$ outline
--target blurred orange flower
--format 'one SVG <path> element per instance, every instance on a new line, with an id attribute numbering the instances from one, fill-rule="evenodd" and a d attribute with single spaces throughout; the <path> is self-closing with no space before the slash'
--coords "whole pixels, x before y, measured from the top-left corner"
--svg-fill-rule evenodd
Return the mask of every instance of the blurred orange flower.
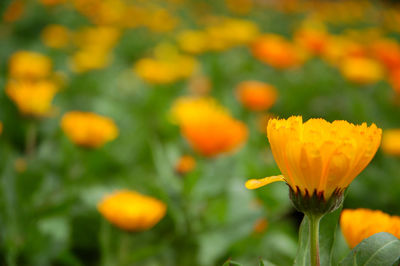
<path id="1" fill-rule="evenodd" d="M 400 67 L 396 69 L 395 69 L 390 72 L 389 73 L 389 81 L 392 87 L 396 93 L 400 93 Z"/>
<path id="2" fill-rule="evenodd" d="M 271 85 L 262 82 L 256 81 L 245 81 L 238 84 L 236 91 L 237 97 L 242 104 L 247 108 L 254 111 L 261 111 L 269 109 L 276 101 L 278 94 L 276 88 Z"/>
<path id="3" fill-rule="evenodd" d="M 342 211 L 340 220 L 340 224 L 342 232 L 350 248 L 353 248 L 357 245 L 363 240 L 371 236 L 376 233 L 385 232 L 392 234 L 398 238 L 400 238 L 400 216 L 391 216 L 379 210 L 359 209 L 352 210 L 346 209 Z"/>
<path id="4" fill-rule="evenodd" d="M 379 40 L 374 42 L 371 46 L 371 48 L 372 52 L 376 59 L 380 61 L 388 70 L 399 69 L 400 69 L 400 46 L 395 40 L 387 39 L 381 39 Z"/>
<path id="5" fill-rule="evenodd" d="M 58 90 L 57 86 L 53 82 L 44 80 L 36 81 L 32 82 L 23 80 L 10 80 L 6 86 L 6 93 L 11 100 L 16 104 L 20 112 L 25 115 L 38 117 L 42 117 L 50 115 L 53 108 L 51 104 L 54 97 Z"/>
<path id="6" fill-rule="evenodd" d="M 90 148 L 98 148 L 102 146 L 107 142 L 114 140 L 118 135 L 118 129 L 114 122 L 109 118 L 95 114 L 96 113 L 88 112 L 72 111 L 65 114 L 62 119 L 61 124 L 62 129 L 71 141 L 80 146 Z"/>
<path id="7" fill-rule="evenodd" d="M 255 40 L 252 45 L 252 52 L 255 57 L 261 61 L 272 66 L 277 68 L 282 69 L 298 66 L 303 63 L 306 58 L 306 54 L 298 47 L 286 40 L 282 37 L 278 35 L 272 34 L 266 34 L 268 35 L 263 35 Z"/>
<path id="8" fill-rule="evenodd" d="M 18 51 L 11 56 L 9 62 L 9 74 L 12 78 L 35 79 L 39 79 L 44 78 L 49 76 L 51 72 L 52 66 L 51 60 L 46 56 L 39 53 L 26 51 Z"/>
<path id="9" fill-rule="evenodd" d="M 268 226 L 268 220 L 265 218 L 261 218 L 259 219 L 255 222 L 255 223 L 253 227 L 253 231 L 256 233 L 260 234 L 265 232 Z"/>
<path id="10" fill-rule="evenodd" d="M 252 179 L 246 182 L 246 188 L 253 189 L 278 181 L 285 181 L 295 193 L 301 192 L 302 196 L 311 195 L 315 193 L 325 199 L 329 199 L 333 193 L 344 191 L 358 174 L 369 164 L 378 149 L 381 138 L 381 131 L 374 123 L 369 127 L 364 123 L 360 125 L 356 125 L 343 121 L 335 121 L 331 123 L 323 119 L 311 119 L 304 123 L 301 116 L 294 116 L 287 119 L 271 119 L 268 124 L 267 133 L 273 156 L 283 175 L 257 179 Z"/>
<path id="11" fill-rule="evenodd" d="M 341 63 L 340 68 L 343 76 L 350 81 L 355 83 L 362 84 L 371 84 L 376 82 L 380 80 L 384 77 L 384 71 L 381 65 L 376 61 L 372 59 L 365 57 L 348 57 Z"/>
<path id="12" fill-rule="evenodd" d="M 389 129 L 383 131 L 382 142 L 382 143 L 381 147 L 384 153 L 392 155 L 400 155 L 400 129 Z"/>
<path id="13" fill-rule="evenodd" d="M 185 155 L 180 157 L 175 166 L 175 170 L 178 174 L 182 174 L 183 175 L 190 172 L 194 169 L 196 165 L 196 161 L 195 160 L 192 156 L 188 155 Z"/>
<path id="14" fill-rule="evenodd" d="M 49 25 L 44 28 L 41 34 L 41 38 L 44 44 L 49 47 L 54 48 L 64 48 L 68 46 L 70 41 L 70 37 L 71 33 L 70 34 L 69 29 L 61 25 L 52 24 L 54 25 Z"/>
<path id="15" fill-rule="evenodd" d="M 10 3 L 10 4 L 6 9 L 4 12 L 3 17 L 4 22 L 13 22 L 19 19 L 22 15 L 25 9 L 25 1 L 23 0 L 15 0 Z"/>
<path id="16" fill-rule="evenodd" d="M 304 27 L 306 28 L 301 28 L 296 31 L 294 37 L 296 42 L 307 51 L 313 54 L 318 55 L 322 54 L 326 48 L 329 41 L 329 37 L 330 37 L 326 31 L 322 29 L 314 28 L 310 28 Z"/>
<path id="17" fill-rule="evenodd" d="M 130 231 L 144 231 L 153 227 L 165 216 L 166 210 L 166 205 L 162 202 L 152 197 L 146 196 L 134 191 L 122 190 L 114 193 L 104 198 L 98 205 L 98 210 L 109 222 L 122 229 Z"/>
<path id="18" fill-rule="evenodd" d="M 185 97 L 177 99 L 171 110 L 173 120 L 180 125 L 182 134 L 188 141 L 194 150 L 207 157 L 212 157 L 222 153 L 233 151 L 247 139 L 248 133 L 247 128 L 245 124 L 231 117 L 227 110 L 217 104 L 216 101 L 210 98 L 196 98 Z"/>

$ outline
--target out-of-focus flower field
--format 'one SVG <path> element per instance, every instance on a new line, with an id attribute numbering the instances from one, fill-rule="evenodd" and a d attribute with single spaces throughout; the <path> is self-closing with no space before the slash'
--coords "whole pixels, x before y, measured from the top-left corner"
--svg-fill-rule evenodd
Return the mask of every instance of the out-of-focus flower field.
<path id="1" fill-rule="evenodd" d="M 303 215 L 291 205 L 286 184 L 278 183 L 253 191 L 245 188 L 246 180 L 281 174 L 271 153 L 266 133 L 268 120 L 275 117 L 286 118 L 300 114 L 305 122 L 310 118 L 323 118 L 329 121 L 346 120 L 355 124 L 374 123 L 383 130 L 382 144 L 370 165 L 352 182 L 344 203 L 344 211 L 338 227 L 333 260 L 334 266 L 364 238 L 383 230 L 400 238 L 400 75 L 400 6 L 395 2 L 365 1 L 228 0 L 222 1 L 152 0 L 1 0 L 0 8 L 0 265 L 192 265 L 221 265 L 230 258 L 245 265 L 257 265 L 260 257 L 276 265 L 292 265 L 297 252 L 298 230 Z"/>

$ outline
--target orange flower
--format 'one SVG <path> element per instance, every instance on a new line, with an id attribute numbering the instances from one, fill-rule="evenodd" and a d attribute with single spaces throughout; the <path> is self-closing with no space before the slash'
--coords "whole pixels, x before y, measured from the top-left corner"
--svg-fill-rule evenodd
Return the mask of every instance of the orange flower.
<path id="1" fill-rule="evenodd" d="M 392 87 L 396 93 L 400 93 L 400 66 L 399 68 L 395 69 L 389 73 L 389 81 Z"/>
<path id="2" fill-rule="evenodd" d="M 107 142 L 114 140 L 118 135 L 118 129 L 114 122 L 109 118 L 102 116 L 89 112 L 72 111 L 65 114 L 62 119 L 61 124 L 62 129 L 71 141 L 80 146 L 90 148 L 98 148 L 102 146 Z"/>
<path id="3" fill-rule="evenodd" d="M 195 167 L 196 166 L 196 162 L 194 158 L 192 156 L 188 155 L 183 155 L 185 156 L 180 157 L 178 161 L 175 166 L 175 170 L 178 174 L 182 174 L 183 175 L 187 173 L 192 171 Z"/>
<path id="4" fill-rule="evenodd" d="M 19 110 L 23 114 L 37 117 L 41 117 L 50 115 L 53 108 L 51 104 L 54 97 L 58 90 L 57 86 L 53 82 L 47 81 L 34 81 L 36 82 L 24 81 L 12 80 L 7 83 L 6 89 L 6 93 L 11 100 L 16 104 Z"/>
<path id="5" fill-rule="evenodd" d="M 295 41 L 302 47 L 309 52 L 313 54 L 318 55 L 322 54 L 325 50 L 329 41 L 330 37 L 325 28 L 325 25 L 321 22 L 317 20 L 311 19 L 307 19 L 302 22 L 302 26 L 295 32 L 294 37 Z"/>
<path id="6" fill-rule="evenodd" d="M 70 34 L 69 30 L 65 27 L 60 25 L 57 25 L 53 24 L 55 25 L 50 25 L 44 28 L 41 34 L 41 38 L 44 44 L 49 47 L 54 48 L 63 48 L 67 47 L 70 41 Z"/>
<path id="7" fill-rule="evenodd" d="M 387 39 L 382 39 L 375 42 L 371 45 L 371 48 L 372 52 L 377 59 L 378 60 L 390 70 L 398 68 L 400 68 L 400 46 L 395 40 Z"/>
<path id="8" fill-rule="evenodd" d="M 25 8 L 25 1 L 21 0 L 13 0 L 4 12 L 3 16 L 3 20 L 6 22 L 12 22 L 16 21 L 21 17 L 24 12 Z"/>
<path id="9" fill-rule="evenodd" d="M 354 248 L 357 245 L 363 240 L 371 236 L 376 233 L 385 232 L 392 234 L 398 238 L 400 238 L 400 216 L 391 216 L 379 210 L 359 209 L 351 210 L 347 209 L 342 211 L 340 222 L 341 229 L 344 236 L 350 248 Z"/>
<path id="10" fill-rule="evenodd" d="M 246 182 L 246 187 L 252 189 L 260 187 L 276 181 L 285 181 L 295 193 L 300 191 L 303 196 L 316 193 L 327 199 L 335 192 L 340 192 L 347 188 L 352 181 L 370 162 L 378 149 L 381 138 L 381 130 L 373 124 L 369 127 L 364 123 L 360 125 L 356 125 L 343 121 L 335 121 L 330 123 L 323 119 L 311 119 L 304 123 L 301 116 L 294 116 L 287 119 L 270 119 L 267 128 L 267 133 L 272 153 L 279 168 L 282 172 L 282 176 L 269 177 L 258 180 L 253 179 Z"/>
<path id="11" fill-rule="evenodd" d="M 123 190 L 114 193 L 108 196 L 101 201 L 98 206 L 99 211 L 108 221 L 122 229 L 130 231 L 142 231 L 147 230 L 153 227 L 165 216 L 166 210 L 166 205 L 162 202 L 154 198 L 140 194 L 134 191 Z"/>
<path id="12" fill-rule="evenodd" d="M 260 37 L 255 40 L 252 46 L 252 52 L 255 57 L 261 61 L 272 66 L 277 68 L 282 69 L 298 66 L 298 65 L 302 64 L 305 59 L 305 53 L 303 52 L 297 47 L 280 36 L 272 34 L 268 34 Z"/>
<path id="13" fill-rule="evenodd" d="M 247 108 L 254 111 L 260 111 L 268 109 L 276 102 L 277 96 L 277 90 L 272 86 L 268 84 L 262 82 L 256 81 L 245 81 L 240 83 L 237 87 L 237 97 L 242 104 Z"/>
<path id="14" fill-rule="evenodd" d="M 382 66 L 376 61 L 372 59 L 364 57 L 349 57 L 344 60 L 341 65 L 340 69 L 344 77 L 350 81 L 360 84 L 369 84 L 377 82 L 383 78 L 384 72 Z"/>
<path id="15" fill-rule="evenodd" d="M 400 129 L 391 129 L 387 130 L 384 130 L 382 138 L 382 143 L 381 147 L 383 151 L 387 154 L 394 155 L 400 155 Z"/>
<path id="16" fill-rule="evenodd" d="M 182 134 L 188 141 L 194 150 L 205 156 L 211 157 L 223 153 L 233 151 L 246 140 L 248 134 L 246 125 L 232 118 L 224 108 L 220 106 L 212 98 L 195 98 L 185 97 L 177 100 L 172 107 L 172 118 L 180 125 Z"/>
<path id="17" fill-rule="evenodd" d="M 51 72 L 52 64 L 48 57 L 38 53 L 26 51 L 18 51 L 11 56 L 9 63 L 9 73 L 12 78 L 20 78 L 39 79 L 44 78 L 49 76 Z"/>

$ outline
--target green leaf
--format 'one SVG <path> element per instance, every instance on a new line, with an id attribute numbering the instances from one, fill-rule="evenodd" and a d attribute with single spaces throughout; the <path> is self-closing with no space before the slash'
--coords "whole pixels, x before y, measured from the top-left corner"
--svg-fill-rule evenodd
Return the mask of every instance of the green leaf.
<path id="1" fill-rule="evenodd" d="M 237 262 L 233 261 L 229 258 L 222 266 L 241 266 L 243 265 Z"/>
<path id="2" fill-rule="evenodd" d="M 259 266 L 274 266 L 276 265 L 266 260 L 264 260 L 260 259 L 259 262 Z"/>
<path id="3" fill-rule="evenodd" d="M 368 238 L 364 240 L 354 248 L 346 258 L 340 262 L 340 266 L 361 266 L 361 265 L 365 266 L 369 265 L 370 266 L 376 265 L 385 266 L 385 265 L 390 266 L 397 262 L 400 257 L 400 240 L 394 236 L 385 232 L 375 234 Z"/>
<path id="4" fill-rule="evenodd" d="M 321 219 L 319 237 L 320 257 L 320 261 L 321 265 L 326 265 L 328 266 L 332 264 L 332 260 L 333 248 L 336 237 L 336 230 L 339 218 L 342 208 L 342 206 L 333 212 L 326 215 Z M 299 229 L 299 244 L 297 253 L 294 264 L 296 266 L 305 266 L 310 265 L 310 256 L 309 252 L 310 248 L 309 237 L 309 221 L 305 215 Z"/>

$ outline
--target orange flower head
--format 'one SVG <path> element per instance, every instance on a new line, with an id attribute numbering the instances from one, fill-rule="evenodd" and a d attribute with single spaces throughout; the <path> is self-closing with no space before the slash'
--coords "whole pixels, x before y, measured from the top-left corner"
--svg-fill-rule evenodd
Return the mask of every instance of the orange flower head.
<path id="1" fill-rule="evenodd" d="M 64 48 L 68 46 L 70 41 L 70 34 L 69 30 L 65 27 L 61 25 L 57 25 L 55 24 L 53 25 L 49 25 L 43 29 L 42 33 L 41 34 L 41 38 L 44 44 L 49 47 L 54 48 Z"/>
<path id="2" fill-rule="evenodd" d="M 76 144 L 83 147 L 92 148 L 98 148 L 102 146 L 107 142 L 114 140 L 118 135 L 118 129 L 114 122 L 109 118 L 102 116 L 89 112 L 71 111 L 64 115 L 61 122 L 61 126 L 63 130 L 69 139 Z"/>
<path id="3" fill-rule="evenodd" d="M 192 156 L 188 155 L 183 155 L 185 156 L 180 157 L 175 166 L 175 170 L 178 174 L 182 174 L 183 175 L 192 171 L 196 166 L 196 162 L 194 158 Z"/>
<path id="4" fill-rule="evenodd" d="M 278 35 L 268 34 L 270 35 L 264 35 L 260 37 L 255 40 L 252 46 L 252 52 L 255 57 L 261 61 L 272 66 L 277 68 L 282 69 L 293 67 L 300 65 L 304 61 L 305 57 L 305 53 L 303 52 L 297 47 L 280 36 Z"/>
<path id="5" fill-rule="evenodd" d="M 400 93 L 400 66 L 399 68 L 395 69 L 389 73 L 389 81 L 392 87 L 396 93 Z"/>
<path id="6" fill-rule="evenodd" d="M 52 82 L 44 80 L 33 82 L 29 81 L 12 80 L 7 83 L 6 88 L 6 93 L 11 100 L 16 104 L 20 112 L 24 115 L 38 117 L 44 117 L 50 115 L 53 108 L 51 103 L 58 90 L 57 86 Z"/>
<path id="7" fill-rule="evenodd" d="M 372 59 L 364 57 L 347 57 L 342 63 L 340 67 L 342 73 L 345 78 L 352 82 L 360 84 L 371 84 L 377 82 L 383 78 L 384 72 L 382 66 L 376 61 Z"/>
<path id="8" fill-rule="evenodd" d="M 245 81 L 240 83 L 237 87 L 237 97 L 242 104 L 247 108 L 254 111 L 261 111 L 269 109 L 276 101 L 278 94 L 276 88 L 268 84 L 262 82 L 256 81 Z"/>
<path id="9" fill-rule="evenodd" d="M 48 57 L 38 53 L 26 51 L 18 51 L 11 56 L 9 63 L 9 73 L 12 78 L 36 79 L 40 79 L 49 76 L 51 72 L 52 64 Z"/>
<path id="10" fill-rule="evenodd" d="M 15 0 L 10 3 L 6 9 L 3 14 L 3 18 L 4 22 L 13 22 L 18 20 L 19 19 L 20 19 L 24 12 L 26 5 L 25 1 L 23 0 Z"/>
<path id="11" fill-rule="evenodd" d="M 382 142 L 381 149 L 382 147 L 383 152 L 387 154 L 399 156 L 400 154 L 400 129 L 388 129 L 390 130 L 385 130 L 383 131 Z"/>
<path id="12" fill-rule="evenodd" d="M 350 248 L 353 248 L 359 244 L 363 240 L 377 233 L 384 232 L 390 233 L 400 239 L 400 216 L 391 216 L 383 212 L 378 210 L 362 209 L 346 209 L 343 210 L 340 218 L 340 222 L 341 230 Z"/>
<path id="13" fill-rule="evenodd" d="M 375 42 L 371 45 L 371 50 L 374 55 L 387 69 L 391 70 L 396 68 L 400 68 L 400 46 L 395 40 L 387 39 L 382 39 Z"/>
<path id="14" fill-rule="evenodd" d="M 294 37 L 295 41 L 302 47 L 309 52 L 313 54 L 318 55 L 322 54 L 325 50 L 329 41 L 330 37 L 326 30 L 325 25 L 320 21 L 313 19 L 306 19 L 302 24 L 302 26 L 295 32 Z"/>
<path id="15" fill-rule="evenodd" d="M 123 191 L 118 191 L 104 198 L 98 205 L 98 210 L 109 222 L 122 229 L 129 231 L 143 231 L 148 230 L 153 227 L 165 216 L 166 210 L 166 205 L 162 202 L 156 199 L 139 193 L 134 191 L 122 190 Z"/>
<path id="16" fill-rule="evenodd" d="M 371 161 L 379 146 L 382 132 L 374 123 L 368 127 L 365 122 L 361 125 L 356 125 L 343 121 L 335 121 L 331 123 L 323 119 L 311 119 L 303 123 L 302 116 L 293 116 L 287 119 L 270 119 L 267 128 L 267 133 L 272 153 L 277 164 L 283 175 L 256 180 L 254 179 L 247 181 L 246 187 L 252 189 L 260 187 L 276 181 L 285 181 L 295 193 L 305 196 L 315 193 L 328 200 L 334 192 L 341 192 L 348 187 L 352 181 Z"/>
<path id="17" fill-rule="evenodd" d="M 196 98 L 184 97 L 177 100 L 172 107 L 172 118 L 180 125 L 182 134 L 188 141 L 194 150 L 207 157 L 212 157 L 222 153 L 233 151 L 247 139 L 248 132 L 245 124 L 231 117 L 227 110 L 216 103 L 216 101 L 210 98 Z"/>

